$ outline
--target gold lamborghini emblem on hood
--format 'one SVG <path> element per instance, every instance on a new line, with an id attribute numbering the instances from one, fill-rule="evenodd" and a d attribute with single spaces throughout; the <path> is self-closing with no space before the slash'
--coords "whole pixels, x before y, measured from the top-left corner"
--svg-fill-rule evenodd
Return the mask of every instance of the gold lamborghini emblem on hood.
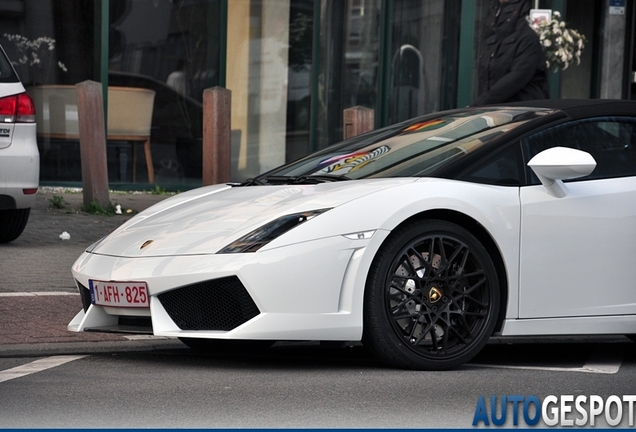
<path id="1" fill-rule="evenodd" d="M 145 248 L 150 245 L 153 241 L 154 240 L 149 240 L 145 241 L 140 247 L 140 250 Z"/>

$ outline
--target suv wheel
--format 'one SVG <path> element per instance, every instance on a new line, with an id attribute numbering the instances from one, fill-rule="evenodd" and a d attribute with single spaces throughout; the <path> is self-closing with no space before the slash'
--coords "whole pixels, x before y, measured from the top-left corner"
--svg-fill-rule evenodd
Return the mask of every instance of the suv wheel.
<path id="1" fill-rule="evenodd" d="M 24 209 L 0 210 L 0 243 L 5 243 L 13 241 L 21 235 L 27 223 L 30 212 L 30 208 Z"/>

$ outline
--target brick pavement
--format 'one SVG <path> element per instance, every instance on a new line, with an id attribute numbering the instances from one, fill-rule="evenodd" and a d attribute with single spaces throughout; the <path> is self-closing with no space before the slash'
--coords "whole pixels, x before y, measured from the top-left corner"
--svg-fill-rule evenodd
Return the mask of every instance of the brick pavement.
<path id="1" fill-rule="evenodd" d="M 81 308 L 81 301 L 72 280 L 70 269 L 73 263 L 86 247 L 130 218 L 126 211 L 139 212 L 169 196 L 135 192 L 121 193 L 110 192 L 111 203 L 121 205 L 124 214 L 112 216 L 98 216 L 82 212 L 83 196 L 81 191 L 57 188 L 41 188 L 24 233 L 16 241 L 6 244 L 0 244 L 0 352 L 22 347 L 24 352 L 29 347 L 36 350 L 51 344 L 70 346 L 79 342 L 121 342 L 129 340 L 121 335 L 97 333 L 75 333 L 67 331 L 66 326 Z M 61 200 L 63 208 L 52 208 L 53 200 Z M 64 241 L 58 236 L 65 231 L 70 234 L 70 239 Z"/>
<path id="2" fill-rule="evenodd" d="M 114 334 L 85 332 L 81 333 L 70 332 L 65 329 L 67 325 L 81 308 L 81 303 L 79 295 L 67 293 L 51 294 L 43 293 L 39 295 L 0 296 L 0 345 L 11 344 L 26 344 L 72 342 L 93 341 L 121 341 L 126 340 L 123 336 Z"/>

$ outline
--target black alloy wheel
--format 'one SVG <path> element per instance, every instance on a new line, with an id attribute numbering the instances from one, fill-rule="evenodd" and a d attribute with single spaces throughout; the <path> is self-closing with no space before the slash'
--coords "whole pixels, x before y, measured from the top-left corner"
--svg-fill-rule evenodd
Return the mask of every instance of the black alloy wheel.
<path id="1" fill-rule="evenodd" d="M 443 370 L 453 368 L 470 360 L 482 349 L 493 332 L 499 309 L 500 295 L 496 269 L 486 249 L 472 234 L 460 226 L 444 221 L 425 220 L 411 222 L 395 230 L 376 255 L 369 274 L 365 293 L 364 326 L 363 342 L 381 359 L 391 365 L 403 368 L 422 370 Z"/>

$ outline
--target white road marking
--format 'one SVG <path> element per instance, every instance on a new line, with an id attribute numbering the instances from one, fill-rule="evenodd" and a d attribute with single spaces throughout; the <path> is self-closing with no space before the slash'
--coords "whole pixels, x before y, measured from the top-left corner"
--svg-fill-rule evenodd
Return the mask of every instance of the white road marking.
<path id="1" fill-rule="evenodd" d="M 125 335 L 123 336 L 124 338 L 132 341 L 143 340 L 159 340 L 176 339 L 173 337 L 161 336 L 157 336 L 144 334 L 141 334 L 137 335 Z"/>
<path id="2" fill-rule="evenodd" d="M 0 382 L 3 382 L 35 373 L 58 366 L 76 360 L 86 357 L 88 355 L 80 355 L 72 356 L 54 356 L 38 360 L 0 372 Z"/>
<path id="3" fill-rule="evenodd" d="M 596 352 L 591 355 L 589 360 L 582 368 L 592 373 L 607 374 L 614 374 L 618 372 L 622 364 L 623 358 L 623 351 L 612 356 L 602 353 Z"/>
<path id="4" fill-rule="evenodd" d="M 48 292 L 12 292 L 0 293 L 0 297 L 29 297 L 50 296 L 56 296 L 75 295 L 79 295 L 79 293 L 54 291 Z"/>
<path id="5" fill-rule="evenodd" d="M 469 366 L 484 368 L 509 369 L 528 370 L 546 371 L 567 372 L 579 372 L 583 373 L 606 374 L 615 374 L 619 370 L 620 364 L 612 370 L 606 370 L 594 368 L 591 368 L 586 365 L 582 367 L 578 368 L 545 367 L 539 366 L 522 366 L 500 365 L 469 364 Z"/>
<path id="6" fill-rule="evenodd" d="M 623 359 L 623 352 L 609 359 L 607 355 L 599 355 L 598 353 L 594 353 L 587 362 L 581 367 L 574 367 L 570 368 L 558 367 L 526 366 L 499 365 L 493 364 L 474 364 L 470 363 L 467 365 L 483 368 L 513 369 L 526 370 L 551 371 L 562 372 L 574 372 L 600 374 L 616 374 L 620 369 Z"/>

